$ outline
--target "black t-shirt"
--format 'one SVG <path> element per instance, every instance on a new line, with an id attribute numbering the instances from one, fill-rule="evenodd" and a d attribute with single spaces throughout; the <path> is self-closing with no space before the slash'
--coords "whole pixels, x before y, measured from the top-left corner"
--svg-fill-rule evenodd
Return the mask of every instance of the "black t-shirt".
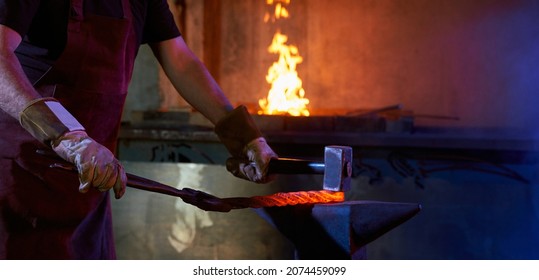
<path id="1" fill-rule="evenodd" d="M 0 24 L 10 27 L 17 32 L 25 39 L 17 51 L 18 56 L 25 71 L 31 80 L 38 78 L 61 53 L 65 45 L 67 24 L 70 4 L 70 0 L 0 0 Z M 133 17 L 133 23 L 139 44 L 157 42 L 177 37 L 180 33 L 174 21 L 166 0 L 130 0 Z M 119 18 L 123 17 L 122 0 L 86 0 L 84 4 L 84 13 L 88 13 Z"/>
<path id="2" fill-rule="evenodd" d="M 6 25 L 18 32 L 21 36 L 28 35 L 31 40 L 41 44 L 50 45 L 50 42 L 65 38 L 65 34 L 69 5 L 69 0 L 0 0 L 0 24 Z M 139 39 L 139 43 L 146 43 L 157 42 L 175 37 L 180 35 L 170 11 L 166 0 L 130 0 L 131 8 L 134 18 L 134 27 Z M 100 15 L 121 18 L 123 15 L 122 11 L 121 0 L 92 0 L 88 1 L 84 1 L 84 7 L 85 13 L 92 13 Z"/>

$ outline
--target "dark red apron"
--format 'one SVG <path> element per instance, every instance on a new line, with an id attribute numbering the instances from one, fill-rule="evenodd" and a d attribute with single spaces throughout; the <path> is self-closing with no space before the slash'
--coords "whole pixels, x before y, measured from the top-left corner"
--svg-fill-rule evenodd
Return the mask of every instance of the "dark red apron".
<path id="1" fill-rule="evenodd" d="M 78 179 L 76 173 L 48 167 L 58 160 L 52 157 L 35 153 L 48 148 L 35 140 L 19 125 L 18 121 L 0 111 L 0 258 L 19 259 L 115 259 L 115 252 L 111 221 L 110 194 L 92 190 L 84 195 L 78 192 Z M 122 0 L 124 18 L 119 19 L 94 15 L 83 15 L 83 0 L 71 0 L 71 5 L 66 48 L 52 68 L 35 86 L 45 96 L 54 96 L 79 120 L 92 138 L 114 151 L 123 107 L 138 45 L 133 27 L 129 0 Z"/>

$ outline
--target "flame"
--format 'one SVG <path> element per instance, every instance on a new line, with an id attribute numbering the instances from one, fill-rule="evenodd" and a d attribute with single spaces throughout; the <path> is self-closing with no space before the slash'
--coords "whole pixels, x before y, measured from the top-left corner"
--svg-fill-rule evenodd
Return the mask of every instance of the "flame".
<path id="1" fill-rule="evenodd" d="M 267 11 L 264 17 L 264 22 L 267 23 L 271 18 L 273 22 L 278 19 L 283 18 L 287 18 L 289 17 L 289 13 L 285 6 L 284 5 L 289 5 L 291 0 L 266 0 L 266 5 L 271 5 L 275 4 L 275 8 L 273 14 L 273 16 L 268 12 Z"/>
<path id="2" fill-rule="evenodd" d="M 278 60 L 269 67 L 266 77 L 266 82 L 272 86 L 266 98 L 259 100 L 260 109 L 257 114 L 266 114 L 270 115 L 279 114 L 288 114 L 294 116 L 309 116 L 309 110 L 305 107 L 310 101 L 305 97 L 305 92 L 302 86 L 302 80 L 300 79 L 296 70 L 296 66 L 304 60 L 299 54 L 298 48 L 294 45 L 287 45 L 288 37 L 278 30 L 274 35 L 271 45 L 268 48 L 268 52 L 274 54 L 279 54 Z M 284 6 L 289 4 L 291 0 L 265 0 L 268 5 L 275 4 L 274 20 L 283 17 L 288 17 L 289 13 Z M 270 17 L 267 13 L 264 19 L 266 23 Z"/>

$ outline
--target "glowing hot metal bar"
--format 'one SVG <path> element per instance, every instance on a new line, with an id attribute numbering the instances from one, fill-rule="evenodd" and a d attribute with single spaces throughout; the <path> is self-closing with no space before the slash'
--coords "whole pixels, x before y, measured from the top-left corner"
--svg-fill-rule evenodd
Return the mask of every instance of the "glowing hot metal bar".
<path id="1" fill-rule="evenodd" d="M 282 206 L 304 204 L 311 204 L 341 202 L 344 201 L 344 193 L 323 190 L 319 191 L 308 191 L 284 193 L 278 193 L 266 196 L 245 197 L 225 198 L 219 198 L 201 191 L 188 188 L 179 189 L 148 179 L 127 173 L 128 180 L 127 186 L 133 188 L 179 197 L 185 202 L 207 211 L 228 212 L 233 209 L 256 208 Z"/>
<path id="2" fill-rule="evenodd" d="M 344 192 L 337 192 L 323 190 L 319 191 L 310 191 L 290 192 L 280 193 L 264 196 L 259 196 L 244 198 L 224 198 L 223 200 L 234 206 L 234 209 L 245 208 L 257 208 L 268 207 L 285 206 L 303 204 L 310 204 L 327 203 L 340 202 L 344 201 Z"/>

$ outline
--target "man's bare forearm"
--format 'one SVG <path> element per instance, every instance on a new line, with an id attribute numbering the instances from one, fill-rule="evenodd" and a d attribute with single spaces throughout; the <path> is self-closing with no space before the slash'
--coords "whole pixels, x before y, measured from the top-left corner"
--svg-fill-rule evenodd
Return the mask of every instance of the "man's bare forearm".
<path id="1" fill-rule="evenodd" d="M 233 109 L 231 104 L 215 81 L 201 62 L 193 61 L 186 66 L 187 70 L 185 75 L 181 75 L 181 79 L 186 80 L 180 83 L 179 79 L 172 76 L 171 80 L 173 84 L 181 93 L 183 98 L 184 98 L 197 110 L 210 120 L 214 124 L 224 117 L 227 113 Z"/>
<path id="2" fill-rule="evenodd" d="M 32 100 L 40 97 L 31 84 L 24 73 L 20 64 L 14 52 L 15 49 L 21 41 L 20 36 L 14 31 L 4 26 L 0 25 L 0 109 L 1 109 L 13 117 L 18 119 L 20 113 L 25 106 Z"/>
<path id="3" fill-rule="evenodd" d="M 181 93 L 183 98 L 197 110 L 200 112 L 214 124 L 218 121 L 233 109 L 231 104 L 206 68 L 187 47 L 181 38 L 177 38 L 151 46 L 153 51 L 175 88 Z"/>

